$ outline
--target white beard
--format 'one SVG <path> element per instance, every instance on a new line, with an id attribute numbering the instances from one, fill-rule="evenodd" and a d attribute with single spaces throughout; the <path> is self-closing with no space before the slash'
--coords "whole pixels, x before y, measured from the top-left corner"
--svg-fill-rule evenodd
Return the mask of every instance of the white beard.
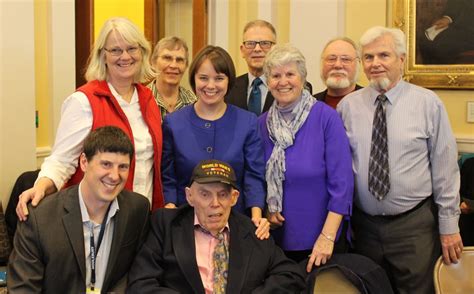
<path id="1" fill-rule="evenodd" d="M 390 85 L 391 81 L 387 78 L 381 78 L 379 79 L 371 79 L 370 82 L 370 86 L 379 92 L 384 91 L 386 91 Z"/>
<path id="2" fill-rule="evenodd" d="M 351 84 L 351 83 L 347 77 L 342 78 L 340 79 L 333 77 L 328 77 L 330 78 L 326 79 L 325 83 L 328 88 L 337 89 L 341 89 L 348 88 Z"/>

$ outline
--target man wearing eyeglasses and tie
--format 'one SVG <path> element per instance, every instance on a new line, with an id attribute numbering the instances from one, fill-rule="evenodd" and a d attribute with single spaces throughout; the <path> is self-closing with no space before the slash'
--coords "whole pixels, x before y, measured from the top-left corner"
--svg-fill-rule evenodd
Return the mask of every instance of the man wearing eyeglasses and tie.
<path id="1" fill-rule="evenodd" d="M 244 26 L 243 38 L 243 42 L 240 46 L 241 55 L 247 62 L 249 72 L 237 77 L 234 87 L 230 90 L 226 96 L 226 102 L 252 112 L 258 116 L 269 109 L 274 100 L 273 96 L 268 90 L 266 79 L 263 74 L 263 62 L 266 55 L 276 43 L 276 31 L 272 24 L 264 20 L 253 20 Z M 305 87 L 311 92 L 311 84 L 306 83 Z"/>
<path id="2" fill-rule="evenodd" d="M 359 66 L 359 51 L 357 46 L 354 41 L 346 37 L 340 37 L 330 40 L 325 46 L 321 55 L 321 78 L 327 89 L 314 95 L 313 96 L 318 100 L 324 102 L 335 109 L 340 100 L 350 93 L 363 87 L 356 84 L 358 78 Z"/>

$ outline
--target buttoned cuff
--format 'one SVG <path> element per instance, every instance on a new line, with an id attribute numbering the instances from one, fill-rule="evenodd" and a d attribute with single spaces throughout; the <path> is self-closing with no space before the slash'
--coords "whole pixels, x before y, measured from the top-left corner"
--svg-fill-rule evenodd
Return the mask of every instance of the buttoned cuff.
<path id="1" fill-rule="evenodd" d="M 439 219 L 439 233 L 442 234 L 450 234 L 459 233 L 459 228 L 458 224 L 459 220 L 459 214 L 455 216 L 450 218 L 447 218 Z"/>

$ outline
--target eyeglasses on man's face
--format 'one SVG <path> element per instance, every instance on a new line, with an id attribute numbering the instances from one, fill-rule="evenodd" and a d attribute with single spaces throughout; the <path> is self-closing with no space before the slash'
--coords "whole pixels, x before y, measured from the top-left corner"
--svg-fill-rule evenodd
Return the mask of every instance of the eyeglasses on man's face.
<path id="1" fill-rule="evenodd" d="M 140 46 L 131 46 L 126 49 L 125 50 L 121 48 L 119 47 L 115 47 L 110 49 L 104 48 L 103 49 L 107 52 L 111 54 L 113 56 L 117 56 L 117 57 L 122 55 L 124 51 L 125 51 L 130 55 L 134 55 L 138 53 L 140 48 L 138 47 Z"/>
<path id="2" fill-rule="evenodd" d="M 244 41 L 243 44 L 246 49 L 254 49 L 257 45 L 257 44 L 263 49 L 269 49 L 276 43 L 272 41 Z"/>
<path id="3" fill-rule="evenodd" d="M 329 55 L 324 58 L 324 62 L 329 65 L 333 65 L 336 64 L 337 60 L 339 59 L 342 65 L 350 65 L 358 57 L 354 58 L 346 55 L 336 56 L 338 55 Z"/>

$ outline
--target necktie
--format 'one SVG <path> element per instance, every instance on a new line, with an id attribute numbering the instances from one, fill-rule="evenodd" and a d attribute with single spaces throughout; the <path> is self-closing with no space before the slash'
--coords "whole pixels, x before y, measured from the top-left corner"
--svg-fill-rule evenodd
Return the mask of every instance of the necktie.
<path id="1" fill-rule="evenodd" d="M 387 131 L 385 108 L 385 102 L 387 97 L 382 94 L 377 97 L 377 106 L 374 114 L 371 146 L 369 164 L 369 178 L 368 182 L 369 190 L 376 199 L 381 200 L 386 196 L 390 189 L 390 180 L 388 154 Z"/>
<path id="2" fill-rule="evenodd" d="M 261 79 L 257 77 L 252 83 L 252 87 L 251 92 L 249 98 L 248 106 L 248 110 L 256 114 L 257 116 L 261 114 L 261 91 L 259 86 L 263 83 Z"/>
<path id="3" fill-rule="evenodd" d="M 226 292 L 227 277 L 228 271 L 228 254 L 225 242 L 224 234 L 225 233 L 221 232 L 217 234 L 218 243 L 215 247 L 213 257 L 213 264 L 214 268 L 213 273 L 213 294 L 225 294 Z"/>

